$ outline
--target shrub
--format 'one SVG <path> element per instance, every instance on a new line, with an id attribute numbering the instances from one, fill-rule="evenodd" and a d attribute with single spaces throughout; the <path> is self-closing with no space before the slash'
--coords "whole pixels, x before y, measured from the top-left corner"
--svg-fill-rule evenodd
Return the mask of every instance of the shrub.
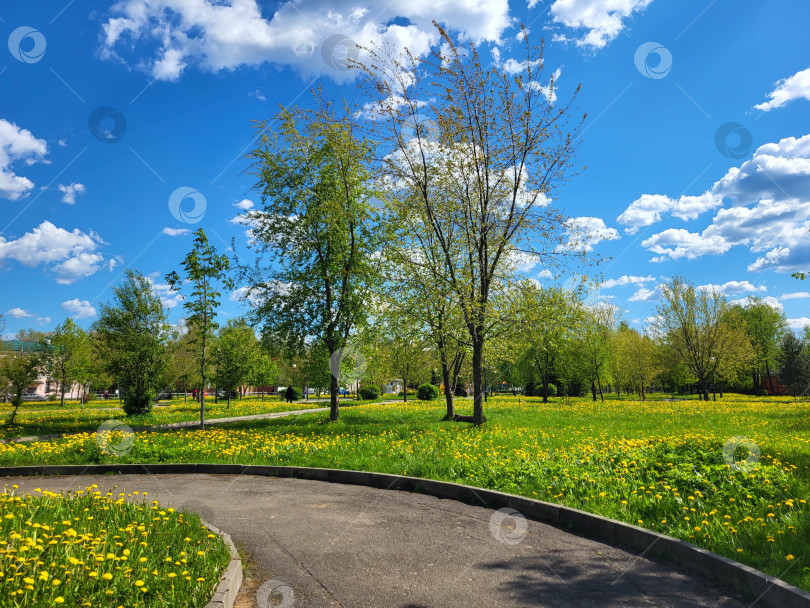
<path id="1" fill-rule="evenodd" d="M 557 388 L 555 384 L 549 383 L 548 386 L 548 396 L 551 397 L 556 397 L 557 395 Z"/>
<path id="2" fill-rule="evenodd" d="M 84 396 L 84 403 L 95 400 L 96 397 L 94 393 L 86 393 Z"/>
<path id="3" fill-rule="evenodd" d="M 364 400 L 374 400 L 379 398 L 380 394 L 380 389 L 376 386 L 362 386 L 359 391 L 360 397 Z"/>
<path id="4" fill-rule="evenodd" d="M 139 392 L 134 390 L 125 392 L 123 398 L 123 408 L 126 415 L 129 416 L 143 415 L 151 412 L 152 405 L 155 400 L 157 393 L 154 389 L 143 389 Z"/>
<path id="5" fill-rule="evenodd" d="M 537 390 L 534 382 L 532 381 L 528 381 L 530 382 L 527 382 L 524 388 L 524 395 L 528 397 L 535 396 L 536 390 Z"/>
<path id="6" fill-rule="evenodd" d="M 454 391 L 454 395 L 457 396 L 462 397 L 466 397 L 468 396 L 468 392 L 465 384 L 461 383 L 457 384 Z"/>
<path id="7" fill-rule="evenodd" d="M 50 394 L 47 396 L 47 400 L 50 401 L 56 401 L 58 400 L 58 396 L 55 394 Z"/>
<path id="8" fill-rule="evenodd" d="M 428 401 L 437 399 L 439 396 L 439 389 L 435 385 L 429 384 L 424 384 L 418 387 L 417 394 L 418 399 Z"/>

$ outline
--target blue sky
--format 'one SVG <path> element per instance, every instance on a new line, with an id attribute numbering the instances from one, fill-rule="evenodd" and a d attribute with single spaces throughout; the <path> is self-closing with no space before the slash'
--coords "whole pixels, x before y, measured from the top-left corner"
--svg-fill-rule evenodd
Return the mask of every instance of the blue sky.
<path id="1" fill-rule="evenodd" d="M 612 260 L 598 267 L 607 281 L 600 294 L 624 308 L 624 318 L 639 328 L 654 313 L 659 284 L 679 274 L 699 285 L 715 285 L 734 300 L 756 294 L 784 311 L 795 329 L 810 322 L 810 284 L 792 279 L 789 273 L 810 268 L 810 46 L 807 41 L 810 5 L 803 0 L 736 1 L 728 0 L 554 0 L 522 2 L 462 0 L 396 0 L 375 5 L 336 0 L 261 3 L 254 0 L 126 0 L 116 2 L 43 0 L 0 6 L 0 84 L 0 309 L 10 334 L 25 326 L 48 331 L 69 315 L 87 327 L 128 265 L 152 277 L 176 321 L 182 314 L 177 299 L 161 283 L 191 248 L 191 232 L 202 226 L 222 251 L 234 237 L 244 246 L 244 227 L 229 221 L 256 199 L 243 155 L 253 139 L 251 120 L 271 118 L 280 104 L 305 103 L 315 82 L 357 100 L 351 71 L 343 69 L 342 56 L 353 43 L 392 42 L 424 57 L 436 42 L 432 18 L 481 44 L 486 56 L 505 70 L 521 45 L 515 39 L 521 21 L 529 26 L 533 41 L 545 36 L 547 72 L 559 71 L 557 96 L 564 100 L 580 82 L 579 110 L 588 114 L 577 164 L 586 168 L 560 191 L 556 204 L 597 237 L 583 245 Z M 238 316 L 244 305 L 225 294 L 222 312 Z M 547 282 L 541 267 L 528 273 Z"/>

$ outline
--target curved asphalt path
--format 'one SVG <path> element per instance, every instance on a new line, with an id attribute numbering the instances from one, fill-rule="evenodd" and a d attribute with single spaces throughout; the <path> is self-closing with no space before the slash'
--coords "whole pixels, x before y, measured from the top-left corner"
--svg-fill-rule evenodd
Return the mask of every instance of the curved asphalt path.
<path id="1" fill-rule="evenodd" d="M 573 535 L 531 520 L 524 537 L 515 544 L 501 541 L 516 533 L 511 518 L 501 528 L 492 518 L 496 511 L 419 494 L 315 481 L 234 475 L 178 474 L 62 477 L 0 477 L 2 486 L 18 485 L 21 491 L 79 489 L 96 482 L 100 491 L 148 491 L 147 500 L 158 500 L 162 506 L 194 510 L 209 522 L 231 535 L 248 565 L 248 580 L 235 604 L 241 608 L 270 608 L 256 602 L 256 588 L 266 580 L 280 581 L 294 592 L 294 605 L 278 594 L 275 605 L 299 608 L 399 608 L 546 607 L 550 608 L 629 607 L 678 607 L 746 608 L 751 603 L 669 564 L 654 562 L 630 552 Z"/>

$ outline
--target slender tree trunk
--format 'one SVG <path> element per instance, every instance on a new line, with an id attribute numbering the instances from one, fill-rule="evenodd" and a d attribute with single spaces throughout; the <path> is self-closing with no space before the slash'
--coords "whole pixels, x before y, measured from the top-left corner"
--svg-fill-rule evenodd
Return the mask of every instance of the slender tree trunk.
<path id="1" fill-rule="evenodd" d="M 65 377 L 63 376 L 60 382 L 60 391 L 61 393 L 60 406 L 64 406 L 65 396 Z"/>
<path id="2" fill-rule="evenodd" d="M 473 424 L 477 426 L 483 424 L 483 409 L 482 392 L 485 388 L 482 383 L 483 379 L 482 367 L 484 342 L 481 336 L 480 328 L 475 329 L 472 348 L 472 366 L 474 397 Z"/>
<path id="3" fill-rule="evenodd" d="M 446 414 L 443 420 L 453 420 L 454 414 L 454 385 L 451 386 L 451 375 L 449 366 L 447 360 L 446 350 L 442 347 L 441 354 L 442 377 L 445 386 Z"/>
<path id="4" fill-rule="evenodd" d="M 599 393 L 602 403 L 604 403 L 604 394 L 602 389 L 600 380 L 598 374 L 597 376 L 597 383 L 598 385 Z"/>
<path id="5" fill-rule="evenodd" d="M 339 391 L 338 378 L 332 373 L 330 383 L 330 421 L 337 421 L 339 418 Z"/>
<path id="6" fill-rule="evenodd" d="M 200 427 L 203 431 L 205 427 L 205 403 L 204 399 L 205 391 L 205 371 L 206 349 L 206 340 L 205 331 L 203 331 L 202 340 L 201 374 L 201 388 L 199 396 L 200 408 Z"/>
<path id="7" fill-rule="evenodd" d="M 592 399 L 595 403 L 597 401 L 596 386 L 594 381 L 592 378 L 592 383 L 591 387 L 592 393 Z"/>

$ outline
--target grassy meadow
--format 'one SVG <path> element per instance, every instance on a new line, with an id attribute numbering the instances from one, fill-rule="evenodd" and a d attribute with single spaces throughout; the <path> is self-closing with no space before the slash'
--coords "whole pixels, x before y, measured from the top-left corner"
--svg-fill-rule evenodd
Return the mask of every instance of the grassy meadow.
<path id="1" fill-rule="evenodd" d="M 605 403 L 582 399 L 554 398 L 546 405 L 538 398 L 494 397 L 484 407 L 489 421 L 479 429 L 465 423 L 442 422 L 444 401 L 370 404 L 343 409 L 339 423 L 328 423 L 328 412 L 218 426 L 205 430 L 181 430 L 164 433 L 137 433 L 131 452 L 115 458 L 101 451 L 92 432 L 47 442 L 0 445 L 0 465 L 127 462 L 210 462 L 346 468 L 400 474 L 451 481 L 510 492 L 582 509 L 658 531 L 700 545 L 810 590 L 810 437 L 810 403 L 784 398 L 758 398 L 728 395 L 713 401 L 651 399 L 644 403 L 630 399 L 608 399 Z M 472 401 L 458 400 L 458 413 L 471 414 Z"/>

